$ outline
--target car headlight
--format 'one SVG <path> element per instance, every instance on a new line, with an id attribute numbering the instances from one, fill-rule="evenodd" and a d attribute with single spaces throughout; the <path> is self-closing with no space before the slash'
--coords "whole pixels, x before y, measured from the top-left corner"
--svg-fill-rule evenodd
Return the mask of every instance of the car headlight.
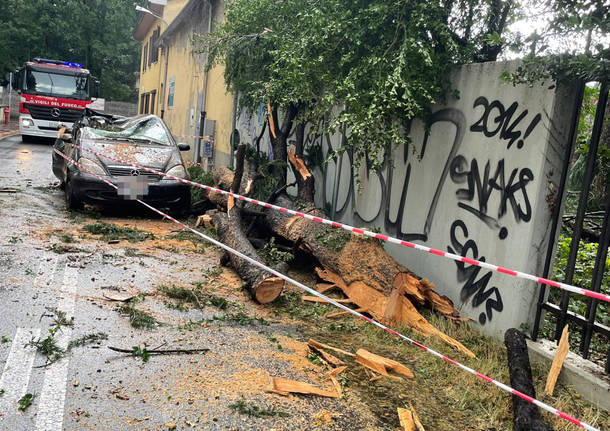
<path id="1" fill-rule="evenodd" d="M 30 127 L 34 125 L 34 124 L 33 120 L 27 118 L 23 118 L 21 121 L 22 126 L 25 127 Z"/>
<path id="2" fill-rule="evenodd" d="M 79 158 L 78 162 L 88 173 L 92 173 L 98 175 L 106 175 L 106 173 L 102 167 L 99 164 L 92 160 L 82 157 L 80 158 Z"/>
<path id="3" fill-rule="evenodd" d="M 167 175 L 171 175 L 175 177 L 181 178 L 185 178 L 186 177 L 186 173 L 185 168 L 181 165 L 176 165 L 168 170 L 166 173 Z M 170 178 L 164 177 L 164 179 L 168 179 Z"/>

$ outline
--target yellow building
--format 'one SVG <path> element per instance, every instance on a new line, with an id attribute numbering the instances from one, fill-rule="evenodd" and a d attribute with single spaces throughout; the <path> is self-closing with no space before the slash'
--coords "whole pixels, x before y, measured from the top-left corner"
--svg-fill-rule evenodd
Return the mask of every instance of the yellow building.
<path id="1" fill-rule="evenodd" d="M 196 52 L 197 47 L 193 43 L 194 36 L 209 33 L 214 23 L 223 21 L 224 7 L 220 0 L 150 0 L 145 11 L 140 11 L 140 20 L 133 34 L 134 38 L 142 42 L 140 71 L 138 113 L 153 113 L 163 118 L 178 141 L 190 144 L 191 150 L 185 158 L 206 163 L 209 170 L 214 166 L 229 166 L 231 162 L 231 135 L 234 128 L 234 98 L 226 89 L 223 75 L 224 69 L 220 65 L 205 72 L 205 54 Z M 196 136 L 204 136 L 203 140 Z"/>

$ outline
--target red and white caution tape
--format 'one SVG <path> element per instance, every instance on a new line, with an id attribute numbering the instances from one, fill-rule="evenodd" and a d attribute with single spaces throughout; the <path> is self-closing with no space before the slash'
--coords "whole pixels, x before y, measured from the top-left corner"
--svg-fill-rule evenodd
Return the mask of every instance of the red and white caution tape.
<path id="1" fill-rule="evenodd" d="M 332 226 L 356 233 L 414 249 L 468 264 L 477 266 L 519 278 L 525 279 L 596 299 L 610 303 L 610 295 L 586 289 L 565 283 L 559 282 L 481 261 L 406 241 L 386 235 L 355 227 L 323 218 L 314 216 L 253 199 L 245 196 L 212 187 L 174 176 L 149 168 L 137 165 L 127 161 L 102 154 L 87 148 L 82 149 L 96 155 L 124 164 L 197 187 L 229 196 L 264 207 Z"/>
<path id="2" fill-rule="evenodd" d="M 245 260 L 251 264 L 262 269 L 323 300 L 394 335 L 443 360 L 500 388 L 576 425 L 590 431 L 602 431 L 571 416 L 545 403 L 512 388 L 440 353 L 358 312 L 303 284 L 224 244 L 179 221 L 167 214 L 138 199 L 137 201 L 154 212 L 199 236 L 205 240 Z M 118 187 L 100 176 L 92 173 L 56 148 L 54 151 L 63 157 L 69 162 L 78 166 L 84 171 L 103 181 L 118 190 Z"/>

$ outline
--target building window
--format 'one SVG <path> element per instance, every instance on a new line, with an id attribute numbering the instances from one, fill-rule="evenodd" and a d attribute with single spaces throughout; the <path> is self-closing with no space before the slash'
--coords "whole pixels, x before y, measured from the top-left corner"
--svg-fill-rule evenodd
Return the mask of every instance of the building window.
<path id="1" fill-rule="evenodd" d="M 141 94 L 140 99 L 140 108 L 139 113 L 142 114 L 144 113 L 144 106 L 145 98 L 145 94 Z"/>
<path id="2" fill-rule="evenodd" d="M 173 107 L 174 102 L 175 82 L 175 78 L 171 77 L 169 81 L 168 96 L 168 101 L 167 106 L 168 104 L 168 109 L 172 109 Z"/>
<path id="3" fill-rule="evenodd" d="M 142 69 L 143 73 L 146 69 L 146 67 L 148 60 L 148 43 L 144 46 L 143 53 Z"/>
<path id="4" fill-rule="evenodd" d="M 150 48 L 149 60 L 149 64 L 151 63 L 155 63 L 158 61 L 159 53 L 159 49 L 157 45 L 157 42 L 159 38 L 160 32 L 160 27 L 156 27 L 158 28 L 152 33 L 149 44 Z"/>
<path id="5" fill-rule="evenodd" d="M 156 92 L 157 94 L 156 90 L 154 90 L 149 94 L 151 94 L 150 101 L 150 112 L 151 114 L 155 114 L 155 108 Z"/>
<path id="6" fill-rule="evenodd" d="M 144 113 L 149 113 L 149 107 L 150 93 L 146 93 L 145 97 L 145 101 L 144 105 L 145 105 Z"/>

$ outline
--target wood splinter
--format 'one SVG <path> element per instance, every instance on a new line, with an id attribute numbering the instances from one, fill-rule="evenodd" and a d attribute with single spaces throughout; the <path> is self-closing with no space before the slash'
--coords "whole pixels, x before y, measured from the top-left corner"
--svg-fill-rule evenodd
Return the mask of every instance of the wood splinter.
<path id="1" fill-rule="evenodd" d="M 400 377 L 391 375 L 387 372 L 390 370 L 409 378 L 414 378 L 413 373 L 405 366 L 396 361 L 371 353 L 364 349 L 359 349 L 356 353 L 356 362 L 384 376 L 397 379 L 401 379 Z"/>
<path id="2" fill-rule="evenodd" d="M 302 382 L 275 377 L 273 379 L 273 390 L 285 393 L 296 393 L 318 395 L 326 397 L 336 398 L 340 398 L 340 393 L 320 389 L 310 384 Z"/>
<path id="3" fill-rule="evenodd" d="M 568 329 L 568 325 L 566 325 L 563 330 L 554 359 L 553 360 L 547 379 L 545 387 L 545 393 L 550 396 L 553 396 L 555 386 L 560 373 L 564 362 L 569 350 Z"/>

